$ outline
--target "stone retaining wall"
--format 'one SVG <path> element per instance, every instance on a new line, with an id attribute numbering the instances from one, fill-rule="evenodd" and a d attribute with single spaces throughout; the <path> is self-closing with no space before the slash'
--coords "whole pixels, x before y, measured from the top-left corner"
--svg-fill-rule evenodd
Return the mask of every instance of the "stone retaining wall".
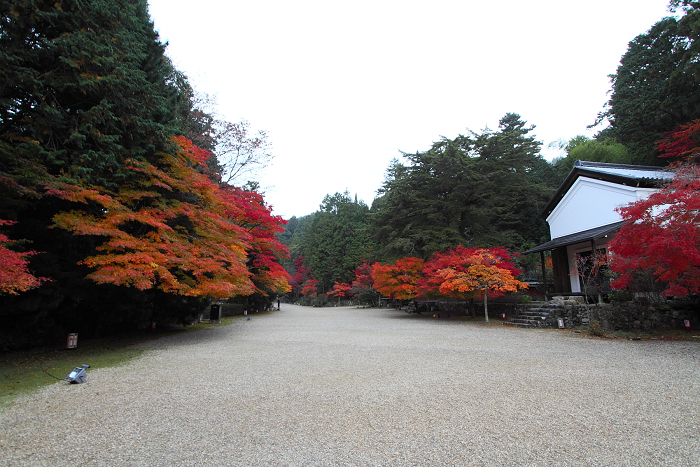
<path id="1" fill-rule="evenodd" d="M 592 321 L 598 321 L 604 329 L 643 330 L 684 329 L 684 321 L 689 319 L 692 329 L 700 329 L 700 311 L 697 307 L 666 304 L 651 306 L 637 304 L 632 302 L 623 304 L 592 304 L 587 307 L 582 297 L 558 297 L 550 301 L 550 305 L 555 305 L 546 321 L 546 325 L 558 326 L 557 318 L 563 318 L 566 327 L 586 326 Z"/>

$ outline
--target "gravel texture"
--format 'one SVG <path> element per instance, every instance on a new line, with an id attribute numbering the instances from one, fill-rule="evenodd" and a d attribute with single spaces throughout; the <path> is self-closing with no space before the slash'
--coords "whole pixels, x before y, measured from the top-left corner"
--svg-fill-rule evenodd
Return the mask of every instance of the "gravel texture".
<path id="1" fill-rule="evenodd" d="M 559 465 L 700 466 L 700 343 L 688 342 L 597 340 L 577 337 L 563 330 L 521 330 L 504 326 L 420 318 L 393 310 L 342 308 L 304 308 L 283 304 L 280 312 L 235 321 L 232 325 L 170 337 L 146 344 L 157 348 L 123 367 L 88 370 L 88 385 L 57 383 L 24 398 L 0 413 L 0 465 L 15 466 L 327 466 L 424 466 L 445 465 L 494 466 Z"/>

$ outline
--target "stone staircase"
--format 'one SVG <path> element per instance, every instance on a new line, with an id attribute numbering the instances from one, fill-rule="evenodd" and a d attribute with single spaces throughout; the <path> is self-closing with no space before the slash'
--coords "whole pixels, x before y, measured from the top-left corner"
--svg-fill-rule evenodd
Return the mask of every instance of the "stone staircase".
<path id="1" fill-rule="evenodd" d="M 520 305 L 517 312 L 506 323 L 514 326 L 528 328 L 534 328 L 553 327 L 557 326 L 557 318 L 564 317 L 568 328 L 573 323 L 571 314 L 580 308 L 580 299 L 576 297 L 556 297 L 555 299 L 545 302 L 532 302 L 528 304 Z M 581 320 L 581 316 L 576 316 L 577 321 Z"/>
<path id="2" fill-rule="evenodd" d="M 542 327 L 547 327 L 547 319 L 549 315 L 554 307 L 543 302 L 544 303 L 533 303 L 519 307 L 517 314 L 511 317 L 508 323 L 517 327 L 533 328 Z"/>

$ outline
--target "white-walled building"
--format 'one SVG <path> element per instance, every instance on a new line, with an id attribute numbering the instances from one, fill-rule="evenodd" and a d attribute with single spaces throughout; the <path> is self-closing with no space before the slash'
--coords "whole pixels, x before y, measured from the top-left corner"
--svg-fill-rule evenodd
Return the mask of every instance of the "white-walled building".
<path id="1" fill-rule="evenodd" d="M 525 252 L 526 254 L 539 252 L 544 263 L 544 251 L 551 251 L 554 273 L 554 293 L 581 293 L 581 282 L 574 264 L 575 254 L 588 254 L 594 250 L 606 250 L 607 244 L 624 223 L 615 209 L 645 198 L 659 189 L 662 184 L 672 178 L 672 173 L 666 169 L 656 167 L 577 161 L 573 169 L 548 203 L 542 214 L 550 226 L 550 241 Z"/>

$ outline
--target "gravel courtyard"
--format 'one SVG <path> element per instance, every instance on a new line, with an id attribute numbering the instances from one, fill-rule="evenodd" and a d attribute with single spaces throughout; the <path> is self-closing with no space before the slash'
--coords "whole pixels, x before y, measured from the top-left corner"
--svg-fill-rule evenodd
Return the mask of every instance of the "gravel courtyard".
<path id="1" fill-rule="evenodd" d="M 416 318 L 399 311 L 349 308 L 315 309 L 283 304 L 281 311 L 205 331 L 169 337 L 146 345 L 158 347 L 124 367 L 88 370 L 89 384 L 73 385 L 57 383 L 0 412 L 0 465 L 15 466 L 381 466 L 492 466 L 559 465 L 700 466 L 700 343 L 579 339 L 559 330 L 525 330 L 480 324 Z"/>

